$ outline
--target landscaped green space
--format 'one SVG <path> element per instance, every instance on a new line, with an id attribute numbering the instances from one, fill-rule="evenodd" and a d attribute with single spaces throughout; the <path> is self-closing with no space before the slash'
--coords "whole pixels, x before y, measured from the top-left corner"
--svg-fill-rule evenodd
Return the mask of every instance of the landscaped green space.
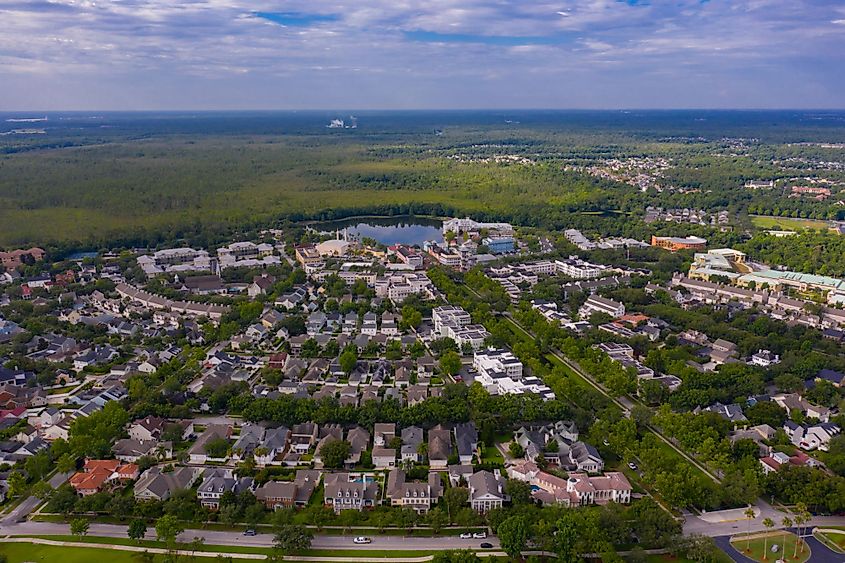
<path id="1" fill-rule="evenodd" d="M 89 563 L 93 561 L 107 561 L 111 563 L 138 563 L 138 553 L 98 548 L 86 548 L 42 545 L 27 543 L 0 543 L 0 554 L 5 555 L 10 563 L 20 563 L 40 561 L 47 562 L 78 563 Z M 159 555 L 154 558 L 155 563 L 164 561 L 164 555 Z"/>
<path id="2" fill-rule="evenodd" d="M 825 221 L 807 219 L 767 216 L 754 215 L 749 217 L 753 225 L 762 229 L 779 230 L 784 230 L 827 229 L 829 224 Z"/>
<path id="3" fill-rule="evenodd" d="M 78 537 L 70 535 L 33 535 L 25 537 L 30 537 L 55 541 L 113 545 L 117 545 L 136 546 L 148 548 L 160 548 L 164 549 L 167 547 L 165 543 L 153 540 L 143 540 L 137 541 L 126 538 L 117 538 L 94 536 L 90 536 Z M 188 543 L 179 543 L 176 548 L 183 550 L 190 550 L 212 552 L 243 553 L 266 554 L 272 553 L 270 548 L 242 546 L 208 545 L 204 545 L 196 549 Z M 191 534 L 190 529 L 186 533 Z"/>
<path id="4" fill-rule="evenodd" d="M 811 549 L 805 544 L 796 551 L 797 535 L 788 532 L 783 531 L 771 533 L 766 537 L 755 537 L 749 541 L 737 536 L 731 540 L 732 546 L 745 556 L 760 562 L 773 561 L 780 559 L 789 562 L 796 562 L 800 563 L 809 559 L 811 555 Z M 772 552 L 772 545 L 778 545 L 778 552 Z"/>
<path id="5" fill-rule="evenodd" d="M 836 533 L 816 531 L 814 534 L 818 539 L 832 548 L 836 548 L 841 552 L 845 553 L 845 533 Z"/>

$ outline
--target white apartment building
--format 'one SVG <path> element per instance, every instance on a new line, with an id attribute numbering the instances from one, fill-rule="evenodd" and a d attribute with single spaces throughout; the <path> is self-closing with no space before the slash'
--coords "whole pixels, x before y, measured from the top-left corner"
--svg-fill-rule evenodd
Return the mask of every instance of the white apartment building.
<path id="1" fill-rule="evenodd" d="M 432 318 L 434 325 L 434 331 L 441 337 L 449 336 L 446 332 L 446 327 L 461 327 L 471 324 L 471 318 L 469 313 L 459 306 L 449 305 L 444 305 L 433 309 L 432 314 Z"/>
<path id="2" fill-rule="evenodd" d="M 605 313 L 615 318 L 619 318 L 625 314 L 625 308 L 624 304 L 605 298 L 595 295 L 591 295 L 579 310 L 579 316 L 583 319 L 588 319 L 593 313 Z"/>
<path id="3" fill-rule="evenodd" d="M 591 279 L 599 277 L 607 268 L 606 266 L 598 265 L 581 260 L 574 256 L 570 256 L 567 260 L 556 260 L 554 264 L 556 273 L 566 275 L 575 279 Z"/>

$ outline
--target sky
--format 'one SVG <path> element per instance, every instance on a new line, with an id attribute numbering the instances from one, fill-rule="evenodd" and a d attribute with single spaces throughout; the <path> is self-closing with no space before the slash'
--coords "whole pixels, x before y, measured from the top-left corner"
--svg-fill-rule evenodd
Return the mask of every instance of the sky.
<path id="1" fill-rule="evenodd" d="M 845 0 L 287 0 L 0 0 L 0 111 L 49 110 L 282 109 L 647 108 L 845 108 Z"/>

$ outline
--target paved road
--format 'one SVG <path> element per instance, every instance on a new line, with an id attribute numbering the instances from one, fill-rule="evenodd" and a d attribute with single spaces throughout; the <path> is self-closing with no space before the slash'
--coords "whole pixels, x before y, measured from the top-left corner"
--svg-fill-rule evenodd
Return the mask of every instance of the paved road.
<path id="1" fill-rule="evenodd" d="M 14 523 L 25 519 L 42 501 L 36 497 L 30 496 L 23 501 L 0 521 L 0 525 L 5 525 Z M 48 482 L 54 489 L 57 488 L 62 484 L 70 477 L 71 473 L 56 473 Z"/>
<path id="2" fill-rule="evenodd" d="M 683 529 L 685 534 L 700 534 L 712 537 L 727 536 L 747 532 L 760 532 L 767 531 L 762 521 L 766 518 L 771 518 L 778 526 L 786 514 L 774 508 L 762 499 L 758 499 L 755 507 L 759 511 L 757 517 L 749 522 L 743 516 L 735 521 L 716 522 L 704 520 L 688 513 Z M 814 516 L 808 524 L 812 527 L 845 526 L 845 517 L 837 516 Z"/>
<path id="3" fill-rule="evenodd" d="M 423 537 L 388 536 L 372 536 L 372 544 L 358 545 L 353 543 L 353 535 L 344 536 L 332 535 L 316 535 L 311 546 L 316 549 L 343 549 L 418 550 L 479 548 L 481 542 L 488 542 L 495 547 L 499 546 L 498 538 L 492 537 L 483 540 L 477 539 L 461 539 L 455 536 Z M 178 540 L 189 544 L 195 537 L 201 537 L 205 539 L 206 544 L 213 545 L 268 547 L 273 545 L 273 536 L 269 534 L 259 534 L 255 536 L 245 536 L 238 532 L 199 530 L 188 530 L 179 536 Z M 43 522 L 25 522 L 0 526 L 0 535 L 69 535 L 69 524 Z M 122 525 L 100 524 L 91 524 L 88 534 L 92 536 L 127 538 L 127 527 Z M 155 540 L 155 532 L 150 526 L 145 539 Z"/>
<path id="4" fill-rule="evenodd" d="M 810 535 L 808 535 L 804 538 L 812 553 L 810 560 L 813 563 L 841 563 L 845 562 L 845 555 L 834 552 Z M 738 551 L 734 549 L 730 543 L 730 536 L 714 537 L 715 544 L 737 563 L 754 563 L 754 560 L 747 557 Z M 794 533 L 798 533 L 795 528 L 788 530 Z M 772 557 L 773 562 L 777 557 Z"/>

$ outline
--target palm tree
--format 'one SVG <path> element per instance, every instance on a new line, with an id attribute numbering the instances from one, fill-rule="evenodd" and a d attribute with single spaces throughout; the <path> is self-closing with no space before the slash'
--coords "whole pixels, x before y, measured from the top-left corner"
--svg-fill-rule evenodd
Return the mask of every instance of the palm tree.
<path id="1" fill-rule="evenodd" d="M 806 531 L 812 518 L 812 514 L 805 508 L 802 514 L 803 523 L 805 524 L 804 532 L 800 538 L 801 544 L 801 548 L 802 554 L 805 547 L 805 543 L 803 537 L 807 533 Z"/>
<path id="2" fill-rule="evenodd" d="M 775 526 L 774 521 L 770 518 L 765 518 L 762 523 L 767 530 L 769 530 Z M 768 533 L 764 537 L 764 549 L 762 559 L 767 559 L 768 546 L 767 545 Z"/>
<path id="3" fill-rule="evenodd" d="M 747 533 L 748 533 L 747 537 L 747 541 L 746 552 L 750 552 L 750 529 L 751 521 L 756 517 L 756 513 L 753 507 L 749 507 L 745 510 L 744 515 L 748 522 Z"/>
<path id="4" fill-rule="evenodd" d="M 798 538 L 795 544 L 794 553 L 793 558 L 797 558 L 798 547 L 802 540 L 801 537 L 801 528 L 805 521 L 802 513 L 799 512 L 794 515 L 794 522 L 797 528 Z"/>
<path id="5" fill-rule="evenodd" d="M 788 528 L 793 527 L 793 520 L 788 517 L 789 516 L 784 516 L 781 521 L 783 527 L 785 532 L 784 538 L 784 549 L 786 545 L 786 539 L 788 539 Z"/>

